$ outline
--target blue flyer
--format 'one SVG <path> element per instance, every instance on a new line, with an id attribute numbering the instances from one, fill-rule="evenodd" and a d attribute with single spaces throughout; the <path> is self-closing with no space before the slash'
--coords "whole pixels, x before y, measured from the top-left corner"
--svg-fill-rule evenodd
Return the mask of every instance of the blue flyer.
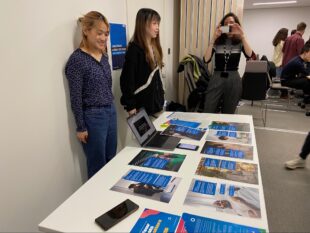
<path id="1" fill-rule="evenodd" d="M 129 164 L 130 165 L 138 166 L 142 167 L 146 167 L 163 170 L 174 171 L 178 171 L 182 164 L 186 156 L 186 155 L 172 153 L 157 151 L 142 150 L 139 153 Z"/>
<path id="2" fill-rule="evenodd" d="M 219 130 L 236 131 L 241 131 L 250 132 L 250 127 L 249 123 L 246 123 L 230 122 L 214 121 L 213 120 L 209 126 L 210 129 Z"/>
<path id="3" fill-rule="evenodd" d="M 235 224 L 230 222 L 226 222 L 209 218 L 194 215 L 186 213 L 183 213 L 177 231 L 179 233 L 198 233 L 202 232 L 207 233 L 219 232 L 224 233 L 229 233 L 233 232 L 238 233 L 265 233 L 266 231 L 267 230 L 252 227 L 243 225 Z"/>
<path id="4" fill-rule="evenodd" d="M 200 193 L 204 194 L 215 195 L 216 187 L 216 183 L 202 181 L 198 180 L 195 180 L 194 186 L 192 190 L 193 192 Z"/>
<path id="5" fill-rule="evenodd" d="M 110 23 L 110 38 L 111 44 L 112 64 L 113 70 L 120 69 L 123 67 L 123 64 L 125 60 L 126 48 L 127 44 L 126 37 L 126 25 L 124 24 L 120 24 Z"/>
<path id="6" fill-rule="evenodd" d="M 129 170 L 113 187 L 112 185 L 111 190 L 123 193 L 127 195 L 132 195 L 162 202 L 169 203 L 181 180 L 181 178 L 153 173 L 135 170 Z"/>
<path id="7" fill-rule="evenodd" d="M 177 227 L 180 217 L 180 216 L 175 215 L 167 213 L 149 209 L 145 209 L 136 223 L 130 232 L 133 233 L 146 233 L 146 232 L 150 233 L 161 232 L 170 233 L 174 233 Z"/>
<path id="8" fill-rule="evenodd" d="M 134 170 L 132 170 L 123 178 L 126 180 L 127 180 L 139 182 L 146 184 L 153 185 L 153 186 L 165 188 L 169 182 L 171 178 L 171 176 L 168 176 L 162 175 L 146 172 Z"/>
<path id="9" fill-rule="evenodd" d="M 224 160 L 208 158 L 201 158 L 201 159 L 196 171 L 196 175 L 206 176 L 209 177 L 213 177 L 240 182 L 243 182 L 253 184 L 258 184 L 258 169 L 257 164 L 253 163 L 249 163 L 233 161 Z"/>
<path id="10" fill-rule="evenodd" d="M 206 213 L 216 212 L 251 218 L 261 218 L 261 211 L 259 193 L 259 189 L 244 186 L 234 185 L 218 182 L 203 181 L 201 180 L 193 179 L 189 188 L 188 192 L 184 201 L 184 205 L 197 209 L 201 209 Z"/>
<path id="11" fill-rule="evenodd" d="M 206 141 L 201 151 L 202 154 L 205 154 L 217 156 L 235 158 L 240 159 L 253 160 L 253 146 L 234 144 L 220 142 Z"/>
<path id="12" fill-rule="evenodd" d="M 205 131 L 194 128 L 178 125 L 170 125 L 161 133 L 162 135 L 173 136 L 178 137 L 184 139 L 190 139 L 197 140 L 199 141 L 203 136 L 205 132 Z"/>

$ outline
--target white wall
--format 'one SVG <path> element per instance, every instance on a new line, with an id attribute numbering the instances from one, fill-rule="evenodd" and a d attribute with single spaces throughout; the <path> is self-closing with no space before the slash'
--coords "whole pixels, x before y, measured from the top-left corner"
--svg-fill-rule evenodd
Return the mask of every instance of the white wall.
<path id="1" fill-rule="evenodd" d="M 268 59 L 272 59 L 273 52 L 273 48 L 272 41 L 275 35 L 279 29 L 284 27 L 289 29 L 289 35 L 291 30 L 296 28 L 298 23 L 304 21 L 307 25 L 306 31 L 303 37 L 305 41 L 309 39 L 310 31 L 310 16 L 309 18 L 310 7 L 304 7 L 300 8 L 275 8 L 267 9 L 245 10 L 243 18 L 243 27 L 246 34 L 249 42 L 255 52 L 261 56 L 266 55 Z M 240 67 L 240 73 L 244 71 L 244 62 Z"/>
<path id="2" fill-rule="evenodd" d="M 101 11 L 113 23 L 123 23 L 127 24 L 129 8 L 126 0 L 94 0 L 90 1 L 78 0 L 56 0 L 52 1 L 32 0 L 25 1 L 17 0 L 1 0 L 0 5 L 0 19 L 2 26 L 0 49 L 0 81 L 1 130 L 0 139 L 0 232 L 37 231 L 37 225 L 78 188 L 86 179 L 86 169 L 84 155 L 75 135 L 75 124 L 71 111 L 68 90 L 67 81 L 63 73 L 64 66 L 69 56 L 78 45 L 80 38 L 80 33 L 76 22 L 77 18 L 91 10 Z M 119 150 L 124 146 L 127 132 L 127 126 L 124 122 L 126 114 L 119 103 L 120 95 L 119 81 L 120 71 L 113 71 L 113 91 L 118 112 L 119 134 Z M 170 15 L 162 30 L 168 36 L 161 38 L 165 45 L 164 50 L 167 51 L 166 45 L 175 49 L 179 48 L 173 40 L 179 35 L 173 36 L 175 19 Z M 172 56 L 177 57 L 178 51 L 173 51 L 173 55 L 167 56 L 165 52 L 166 70 L 167 81 L 170 89 L 176 86 L 170 79 L 174 72 Z M 174 5 L 178 4 L 178 0 L 172 1 L 162 1 L 162 19 L 166 14 L 172 14 Z M 137 1 L 135 7 L 144 7 L 144 3 L 151 7 L 157 7 L 158 3 L 150 0 L 146 1 Z M 168 91 L 168 98 L 174 98 L 176 89 Z"/>

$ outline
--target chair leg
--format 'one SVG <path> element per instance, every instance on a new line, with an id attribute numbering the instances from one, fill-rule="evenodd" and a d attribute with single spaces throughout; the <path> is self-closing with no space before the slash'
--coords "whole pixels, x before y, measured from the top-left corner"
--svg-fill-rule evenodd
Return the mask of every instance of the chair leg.
<path id="1" fill-rule="evenodd" d="M 267 123 L 267 107 L 268 107 L 266 103 L 265 106 L 265 114 L 264 118 L 265 116 L 264 127 L 266 127 Z"/>
<path id="2" fill-rule="evenodd" d="M 261 103 L 261 112 L 262 116 L 263 126 L 266 127 L 266 122 L 267 124 L 266 120 L 267 122 L 267 106 L 266 102 L 265 104 L 262 102 Z M 264 104 L 266 106 L 263 106 L 263 104 Z"/>

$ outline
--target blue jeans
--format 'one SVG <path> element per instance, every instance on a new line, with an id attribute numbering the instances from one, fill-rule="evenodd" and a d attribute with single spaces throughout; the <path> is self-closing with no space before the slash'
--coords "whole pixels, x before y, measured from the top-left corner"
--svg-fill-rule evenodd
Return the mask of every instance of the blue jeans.
<path id="1" fill-rule="evenodd" d="M 84 111 L 84 118 L 88 133 L 87 143 L 82 143 L 84 152 L 87 158 L 87 162 L 88 178 L 90 178 L 115 156 L 117 147 L 117 125 L 116 112 L 114 104 L 109 105 L 105 105 L 104 107 L 96 108 L 91 108 Z"/>

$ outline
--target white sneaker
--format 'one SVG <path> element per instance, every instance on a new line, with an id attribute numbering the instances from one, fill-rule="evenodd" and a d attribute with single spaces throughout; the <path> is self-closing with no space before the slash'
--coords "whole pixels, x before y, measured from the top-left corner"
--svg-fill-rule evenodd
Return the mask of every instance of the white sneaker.
<path id="1" fill-rule="evenodd" d="M 306 164 L 306 160 L 303 159 L 299 157 L 298 158 L 288 161 L 285 163 L 285 166 L 290 169 L 303 168 L 304 168 Z"/>

